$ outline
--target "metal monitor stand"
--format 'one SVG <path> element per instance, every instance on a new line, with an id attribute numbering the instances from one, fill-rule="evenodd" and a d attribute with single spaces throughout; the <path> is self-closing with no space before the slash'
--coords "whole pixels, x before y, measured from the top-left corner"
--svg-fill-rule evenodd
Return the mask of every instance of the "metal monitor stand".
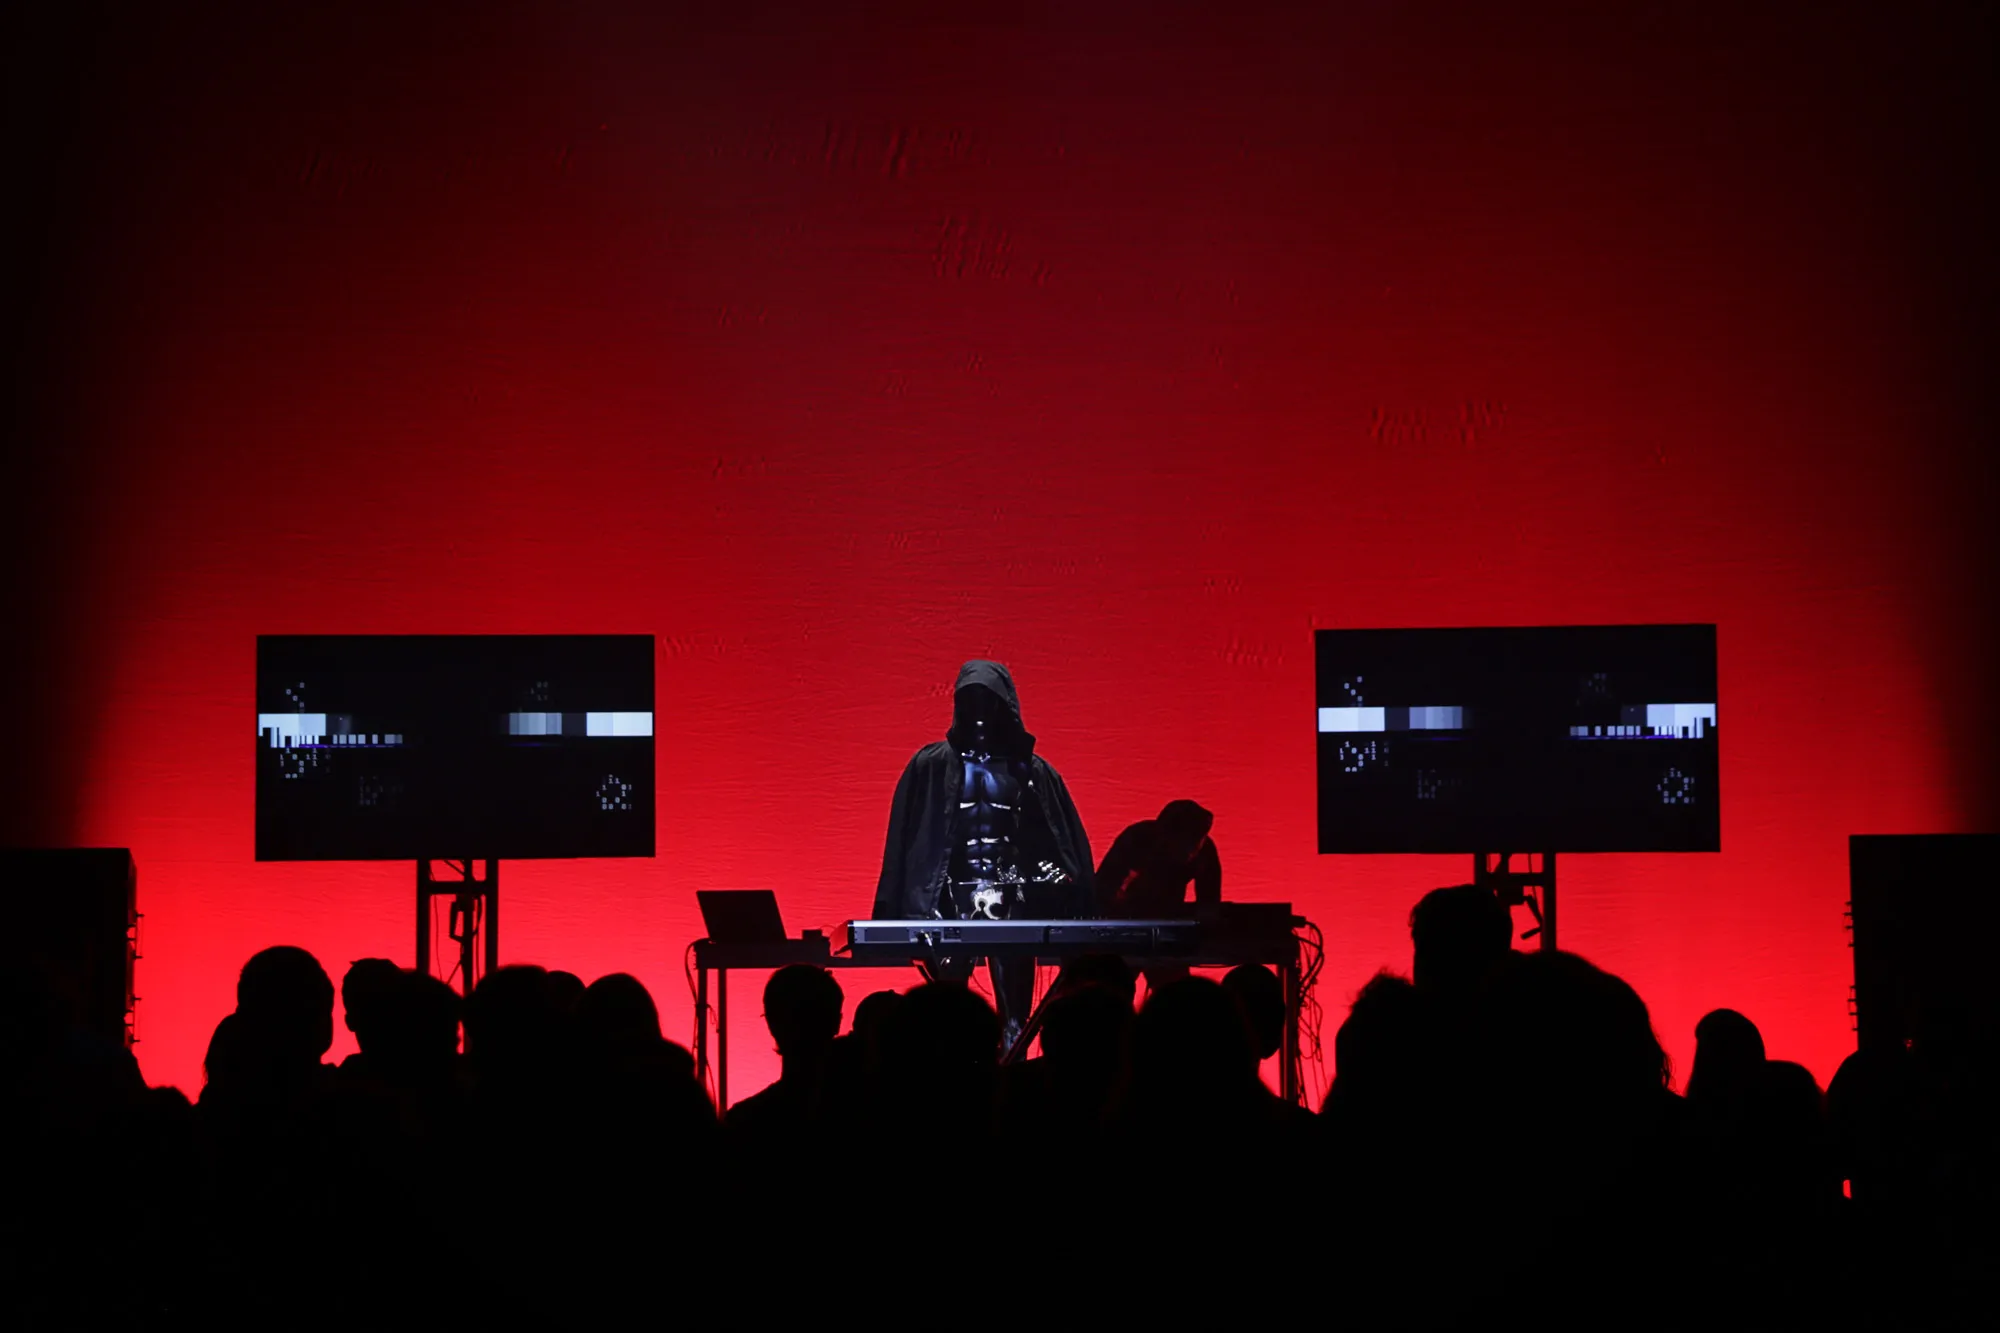
<path id="1" fill-rule="evenodd" d="M 1495 865 L 1492 853 L 1475 853 L 1474 883 L 1493 891 L 1504 906 L 1526 905 L 1537 924 L 1521 934 L 1523 940 L 1539 937 L 1539 948 L 1550 952 L 1557 948 L 1557 910 L 1556 905 L 1557 855 L 1553 852 L 1539 853 L 1539 870 L 1510 871 L 1509 864 L 1513 853 L 1498 853 Z M 1533 897 L 1526 891 L 1531 888 L 1538 890 Z"/>
<path id="2" fill-rule="evenodd" d="M 432 972 L 431 945 L 433 898 L 451 896 L 449 934 L 459 945 L 458 975 L 461 993 L 469 997 L 479 980 L 498 968 L 498 860 L 484 860 L 484 878 L 474 878 L 475 859 L 442 862 L 459 873 L 457 879 L 435 879 L 432 859 L 425 858 L 417 860 L 417 932 L 416 971 L 427 976 Z M 482 965 L 480 944 L 484 942 Z"/>

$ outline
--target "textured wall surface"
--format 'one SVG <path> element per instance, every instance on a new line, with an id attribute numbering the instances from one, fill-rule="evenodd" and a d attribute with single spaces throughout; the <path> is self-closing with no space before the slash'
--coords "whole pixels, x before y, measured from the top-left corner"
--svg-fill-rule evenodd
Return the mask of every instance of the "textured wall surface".
<path id="1" fill-rule="evenodd" d="M 330 6 L 315 19 L 132 17 L 70 34 L 70 100 L 50 114 L 23 452 L 11 688 L 33 701 L 9 758 L 11 839 L 130 845 L 140 865 L 144 1071 L 190 1090 L 243 958 L 266 943 L 300 943 L 327 962 L 413 955 L 408 866 L 252 862 L 253 636 L 269 632 L 646 632 L 658 635 L 659 858 L 507 866 L 504 957 L 645 979 L 683 1040 L 692 1010 L 679 973 L 699 887 L 776 886 L 790 926 L 832 928 L 868 908 L 892 782 L 913 748 L 942 734 L 958 662 L 988 654 L 1013 666 L 1029 724 L 1072 787 L 1096 846 L 1180 794 L 1213 807 L 1232 897 L 1293 899 L 1326 930 L 1329 1022 L 1376 967 L 1407 965 L 1406 912 L 1421 890 L 1467 877 L 1459 860 L 1315 856 L 1311 631 L 1316 627 L 1695 620 L 1720 624 L 1723 852 L 1565 862 L 1564 942 L 1635 983 L 1682 1072 L 1700 1013 L 1731 1004 L 1824 1080 L 1850 1046 L 1843 911 L 1847 833 L 1993 828 L 1990 392 L 1977 351 L 1991 307 L 1978 31 L 1969 19 L 1845 18 L 1819 6 L 1757 20 L 1558 8 L 1365 4 L 1300 18 L 1271 7 L 1062 6 L 956 25 L 824 25 L 734 6 L 705 17 L 416 5 L 398 19 Z M 734 1020 L 739 1094 L 775 1073 L 748 976 Z"/>

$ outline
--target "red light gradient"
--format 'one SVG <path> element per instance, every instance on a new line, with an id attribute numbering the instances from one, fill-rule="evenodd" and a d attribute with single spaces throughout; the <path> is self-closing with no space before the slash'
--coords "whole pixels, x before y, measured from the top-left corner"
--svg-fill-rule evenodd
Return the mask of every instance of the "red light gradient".
<path id="1" fill-rule="evenodd" d="M 272 942 L 307 946 L 335 973 L 366 954 L 413 960 L 411 867 L 252 862 L 253 647 L 257 633 L 656 633 L 660 855 L 655 861 L 505 865 L 503 958 L 642 977 L 683 1040 L 692 1014 L 679 973 L 699 887 L 777 887 L 789 926 L 831 929 L 868 909 L 892 783 L 913 748 L 943 734 L 952 674 L 969 655 L 1004 659 L 1101 852 L 1121 827 L 1183 794 L 1214 808 L 1232 898 L 1294 900 L 1326 930 L 1328 1023 L 1376 967 L 1407 964 L 1406 912 L 1422 890 L 1468 877 L 1460 860 L 1315 856 L 1311 631 L 1316 627 L 1667 621 L 1719 623 L 1725 815 L 1719 856 L 1577 857 L 1564 862 L 1564 943 L 1634 982 L 1683 1072 L 1701 1013 L 1728 1004 L 1824 1081 L 1850 1046 L 1843 911 L 1847 833 L 1992 829 L 1996 796 L 1989 384 L 1977 348 L 1992 306 L 1981 59 L 1991 19 L 1661 9 L 1360 5 L 1312 18 L 1253 7 L 1053 6 L 1025 25 L 822 29 L 731 5 L 712 20 L 461 5 L 208 20 L 164 11 L 69 33 L 49 151 L 20 532 L 14 706 L 33 712 L 10 759 L 10 839 L 130 845 L 140 865 L 143 1070 L 191 1091 L 242 960 Z M 736 986 L 734 1090 L 752 1091 L 776 1072 L 749 976 Z"/>

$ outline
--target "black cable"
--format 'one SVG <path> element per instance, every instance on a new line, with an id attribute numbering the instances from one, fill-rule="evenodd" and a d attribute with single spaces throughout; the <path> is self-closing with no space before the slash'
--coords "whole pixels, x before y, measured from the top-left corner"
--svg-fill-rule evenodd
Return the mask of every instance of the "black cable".
<path id="1" fill-rule="evenodd" d="M 1324 1015 L 1315 990 L 1325 962 L 1323 934 L 1314 923 L 1307 920 L 1295 934 L 1306 954 L 1299 985 L 1300 1025 L 1301 1041 L 1297 1057 L 1298 1063 L 1292 1071 L 1296 1086 L 1304 1090 L 1304 1066 L 1309 1063 L 1314 1073 L 1313 1089 L 1323 1103 L 1325 1091 L 1323 1032 Z"/>
<path id="2" fill-rule="evenodd" d="M 695 943 L 691 940 L 684 949 L 683 960 L 684 978 L 688 987 L 694 1013 L 694 1021 L 690 1051 L 701 1051 L 705 1049 L 702 1041 L 706 1019 L 697 987 L 693 965 Z M 713 1066 L 704 1057 L 697 1069 L 697 1075 L 713 1102 L 716 1097 Z"/>

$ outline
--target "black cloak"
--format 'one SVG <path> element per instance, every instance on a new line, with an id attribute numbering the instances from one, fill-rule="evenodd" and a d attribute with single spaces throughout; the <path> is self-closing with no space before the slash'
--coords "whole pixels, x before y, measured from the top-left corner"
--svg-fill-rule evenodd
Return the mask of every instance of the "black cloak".
<path id="1" fill-rule="evenodd" d="M 946 740 L 922 747 L 908 763 L 895 789 L 873 914 L 876 919 L 931 919 L 950 870 L 950 849 L 954 846 L 963 768 L 957 743 L 966 739 L 957 711 Z M 1060 776 L 1048 762 L 1034 753 L 1035 738 L 1022 726 L 1017 692 L 1006 667 L 996 662 L 975 659 L 962 666 L 953 695 L 983 687 L 1004 703 L 1001 733 L 989 738 L 996 754 L 1011 759 L 1031 800 L 1025 801 L 1021 831 L 1023 872 L 1032 878 L 1037 861 L 1046 859 L 1061 867 L 1071 882 L 1062 889 L 1064 916 L 1087 917 L 1094 914 L 1094 862 L 1083 824 Z"/>

